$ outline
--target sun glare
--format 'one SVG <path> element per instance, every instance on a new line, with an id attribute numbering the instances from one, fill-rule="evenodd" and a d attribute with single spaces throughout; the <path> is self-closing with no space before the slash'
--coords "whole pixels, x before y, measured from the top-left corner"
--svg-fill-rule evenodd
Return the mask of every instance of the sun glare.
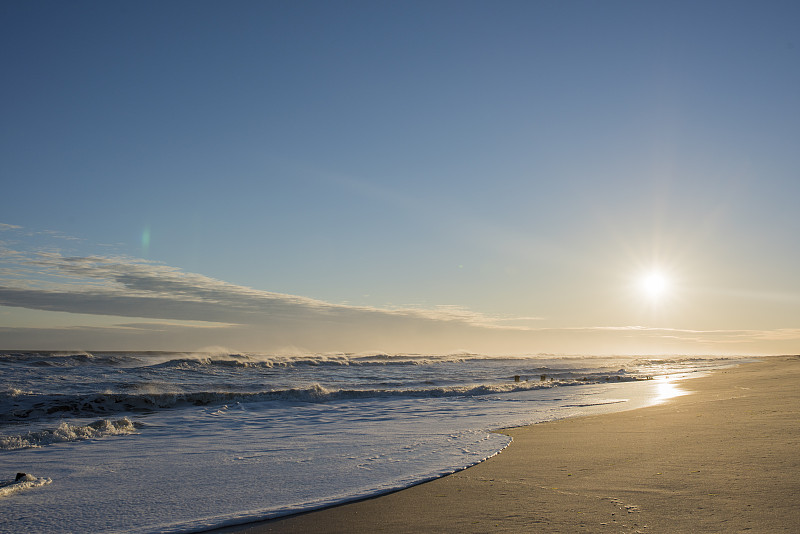
<path id="1" fill-rule="evenodd" d="M 662 297 L 666 293 L 669 284 L 666 278 L 661 273 L 653 272 L 642 277 L 640 284 L 643 291 L 649 297 L 654 299 Z"/>

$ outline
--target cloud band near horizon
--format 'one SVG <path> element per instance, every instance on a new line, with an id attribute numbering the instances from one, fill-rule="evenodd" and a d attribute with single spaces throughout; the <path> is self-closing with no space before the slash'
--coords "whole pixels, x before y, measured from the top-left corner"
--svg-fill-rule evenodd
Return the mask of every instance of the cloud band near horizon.
<path id="1" fill-rule="evenodd" d="M 331 303 L 306 297 L 270 292 L 233 284 L 150 261 L 128 257 L 64 256 L 56 252 L 25 253 L 4 248 L 5 269 L 0 273 L 0 306 L 52 312 L 145 319 L 137 323 L 121 323 L 111 327 L 86 325 L 55 329 L 46 325 L 17 328 L 0 327 L 0 339 L 18 347 L 26 339 L 48 339 L 47 344 L 85 337 L 87 343 L 96 345 L 99 340 L 110 345 L 157 344 L 150 348 L 187 349 L 186 345 L 228 345 L 265 351 L 297 346 L 305 350 L 357 350 L 396 348 L 398 352 L 413 350 L 449 352 L 471 350 L 494 353 L 549 352 L 558 345 L 563 349 L 557 352 L 606 353 L 612 337 L 622 349 L 610 352 L 662 353 L 666 351 L 714 353 L 720 350 L 747 353 L 747 345 L 759 341 L 779 346 L 800 339 L 800 329 L 707 331 L 633 326 L 537 327 L 512 325 L 518 318 L 496 318 L 448 305 L 430 309 L 406 308 L 387 309 Z M 195 321 L 202 325 L 177 324 L 173 321 Z M 529 322 L 540 318 L 521 318 Z"/>

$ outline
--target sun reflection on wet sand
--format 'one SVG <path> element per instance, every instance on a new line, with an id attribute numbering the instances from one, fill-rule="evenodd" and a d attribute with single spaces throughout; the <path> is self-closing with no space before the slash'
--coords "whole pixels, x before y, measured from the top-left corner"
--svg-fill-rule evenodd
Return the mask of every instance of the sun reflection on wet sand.
<path id="1" fill-rule="evenodd" d="M 656 379 L 658 382 L 656 386 L 654 403 L 661 403 L 672 398 L 688 394 L 689 392 L 678 387 L 680 381 L 667 377 L 661 377 Z"/>

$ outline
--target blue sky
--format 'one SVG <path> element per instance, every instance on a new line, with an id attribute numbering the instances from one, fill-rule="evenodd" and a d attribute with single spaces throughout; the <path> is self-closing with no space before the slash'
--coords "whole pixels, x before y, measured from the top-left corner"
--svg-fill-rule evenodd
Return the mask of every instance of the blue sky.
<path id="1" fill-rule="evenodd" d="M 0 5 L 0 47 L 4 68 L 0 154 L 4 201 L 0 224 L 0 345 L 12 348 L 166 348 L 192 350 L 214 343 L 238 350 L 564 352 L 796 352 L 800 344 L 800 222 L 795 206 L 800 194 L 800 43 L 795 32 L 800 7 L 790 2 L 174 2 L 19 2 Z M 663 272 L 669 287 L 657 302 L 638 289 L 638 279 L 651 269 Z M 315 315 L 321 305 L 337 318 L 335 329 Z M 290 313 L 263 301 L 299 305 Z M 126 301 L 135 291 L 148 307 Z M 244 320 L 240 308 L 261 310 Z M 221 299 L 225 290 L 241 300 Z"/>

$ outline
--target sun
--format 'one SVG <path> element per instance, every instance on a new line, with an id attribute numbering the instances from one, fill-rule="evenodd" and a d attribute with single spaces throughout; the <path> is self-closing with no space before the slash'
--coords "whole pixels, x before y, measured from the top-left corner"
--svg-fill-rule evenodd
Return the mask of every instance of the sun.
<path id="1" fill-rule="evenodd" d="M 664 296 L 667 292 L 669 285 L 668 279 L 661 272 L 652 272 L 643 276 L 640 280 L 640 286 L 645 295 L 653 299 L 658 299 Z"/>

